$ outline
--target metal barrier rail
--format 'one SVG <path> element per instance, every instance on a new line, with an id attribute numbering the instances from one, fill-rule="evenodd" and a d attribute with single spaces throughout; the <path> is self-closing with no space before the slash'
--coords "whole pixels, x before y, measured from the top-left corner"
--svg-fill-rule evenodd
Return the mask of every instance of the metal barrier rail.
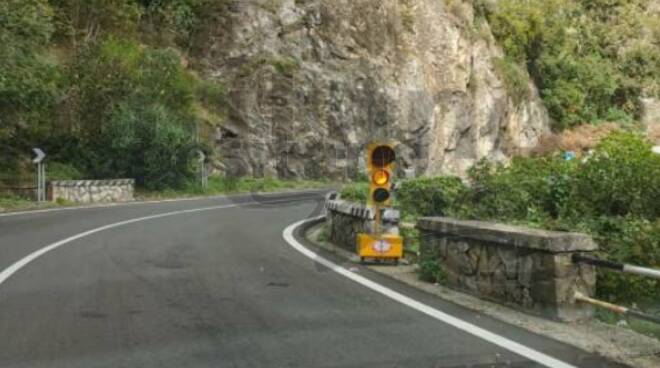
<path id="1" fill-rule="evenodd" d="M 586 263 L 598 267 L 602 267 L 611 269 L 626 273 L 630 273 L 653 278 L 660 279 L 660 270 L 621 263 L 583 255 L 575 254 L 572 258 L 573 263 Z"/>
<path id="2" fill-rule="evenodd" d="M 599 267 L 607 268 L 621 272 L 634 274 L 651 278 L 660 279 L 660 270 L 626 264 L 622 263 L 579 254 L 574 254 L 571 259 L 575 263 L 583 263 Z M 576 300 L 587 303 L 618 313 L 630 316 L 655 323 L 660 324 L 660 317 L 655 316 L 633 309 L 613 304 L 588 297 L 576 291 L 575 296 Z"/>
<path id="3" fill-rule="evenodd" d="M 634 317 L 659 324 L 660 324 L 660 317 L 655 316 L 647 314 L 643 312 L 633 309 L 613 304 L 595 299 L 586 296 L 576 291 L 574 298 L 579 301 L 585 302 L 614 312 Z"/>

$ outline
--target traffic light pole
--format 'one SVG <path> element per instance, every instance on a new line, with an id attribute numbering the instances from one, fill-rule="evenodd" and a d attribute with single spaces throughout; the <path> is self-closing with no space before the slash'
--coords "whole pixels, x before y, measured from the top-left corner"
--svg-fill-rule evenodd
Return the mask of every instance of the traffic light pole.
<path id="1" fill-rule="evenodd" d="M 381 213 L 381 206 L 377 204 L 374 206 L 375 212 L 374 231 L 374 235 L 378 236 L 377 237 L 381 235 L 381 226 L 382 222 Z"/>

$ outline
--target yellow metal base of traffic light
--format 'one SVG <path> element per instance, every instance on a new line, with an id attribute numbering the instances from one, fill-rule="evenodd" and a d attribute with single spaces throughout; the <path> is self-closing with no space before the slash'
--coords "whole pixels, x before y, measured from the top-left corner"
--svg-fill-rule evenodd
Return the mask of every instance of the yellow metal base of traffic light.
<path id="1" fill-rule="evenodd" d="M 360 233 L 357 237 L 357 249 L 355 249 L 363 262 L 365 259 L 392 260 L 396 262 L 403 257 L 403 240 L 400 236 L 391 234 L 376 235 Z"/>

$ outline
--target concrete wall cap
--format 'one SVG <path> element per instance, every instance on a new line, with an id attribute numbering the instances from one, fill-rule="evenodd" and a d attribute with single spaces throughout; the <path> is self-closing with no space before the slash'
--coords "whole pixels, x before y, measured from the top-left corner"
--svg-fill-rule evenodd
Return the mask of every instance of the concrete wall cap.
<path id="1" fill-rule="evenodd" d="M 330 200 L 326 202 L 326 209 L 359 218 L 367 219 L 371 220 L 375 218 L 375 214 L 373 210 L 363 205 L 358 204 L 342 200 Z"/>
<path id="2" fill-rule="evenodd" d="M 508 245 L 516 247 L 546 251 L 552 253 L 557 253 L 583 251 L 594 251 L 598 249 L 598 245 L 586 234 L 543 230 L 490 222 L 461 220 L 443 217 L 424 217 L 417 220 L 417 229 L 467 238 L 488 242 Z"/>
<path id="3" fill-rule="evenodd" d="M 49 184 L 54 187 L 82 187 L 105 186 L 134 185 L 135 179 L 110 179 L 106 180 L 68 180 L 50 181 Z"/>

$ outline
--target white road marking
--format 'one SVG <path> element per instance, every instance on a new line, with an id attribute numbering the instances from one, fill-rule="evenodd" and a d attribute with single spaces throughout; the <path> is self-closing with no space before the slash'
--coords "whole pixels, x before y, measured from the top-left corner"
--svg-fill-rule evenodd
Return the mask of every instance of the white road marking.
<path id="1" fill-rule="evenodd" d="M 237 203 L 199 208 L 175 211 L 135 218 L 98 227 L 72 236 L 61 240 L 46 246 L 35 251 L 9 266 L 0 273 L 0 286 L 5 282 L 13 275 L 33 261 L 46 254 L 62 246 L 82 238 L 107 230 L 139 222 L 178 215 L 208 211 L 235 207 L 243 205 L 258 204 L 258 202 L 246 202 L 244 203 Z M 290 202 L 292 199 L 283 199 L 285 200 L 268 201 L 267 204 Z"/>
<path id="2" fill-rule="evenodd" d="M 423 303 L 417 301 L 398 292 L 386 287 L 348 270 L 326 259 L 302 245 L 293 235 L 294 230 L 306 222 L 325 217 L 320 216 L 315 218 L 303 220 L 290 225 L 283 232 L 283 237 L 287 243 L 304 255 L 311 259 L 359 284 L 418 311 L 470 334 L 501 347 L 514 353 L 551 368 L 576 368 L 576 367 L 504 337 L 443 312 Z"/>

